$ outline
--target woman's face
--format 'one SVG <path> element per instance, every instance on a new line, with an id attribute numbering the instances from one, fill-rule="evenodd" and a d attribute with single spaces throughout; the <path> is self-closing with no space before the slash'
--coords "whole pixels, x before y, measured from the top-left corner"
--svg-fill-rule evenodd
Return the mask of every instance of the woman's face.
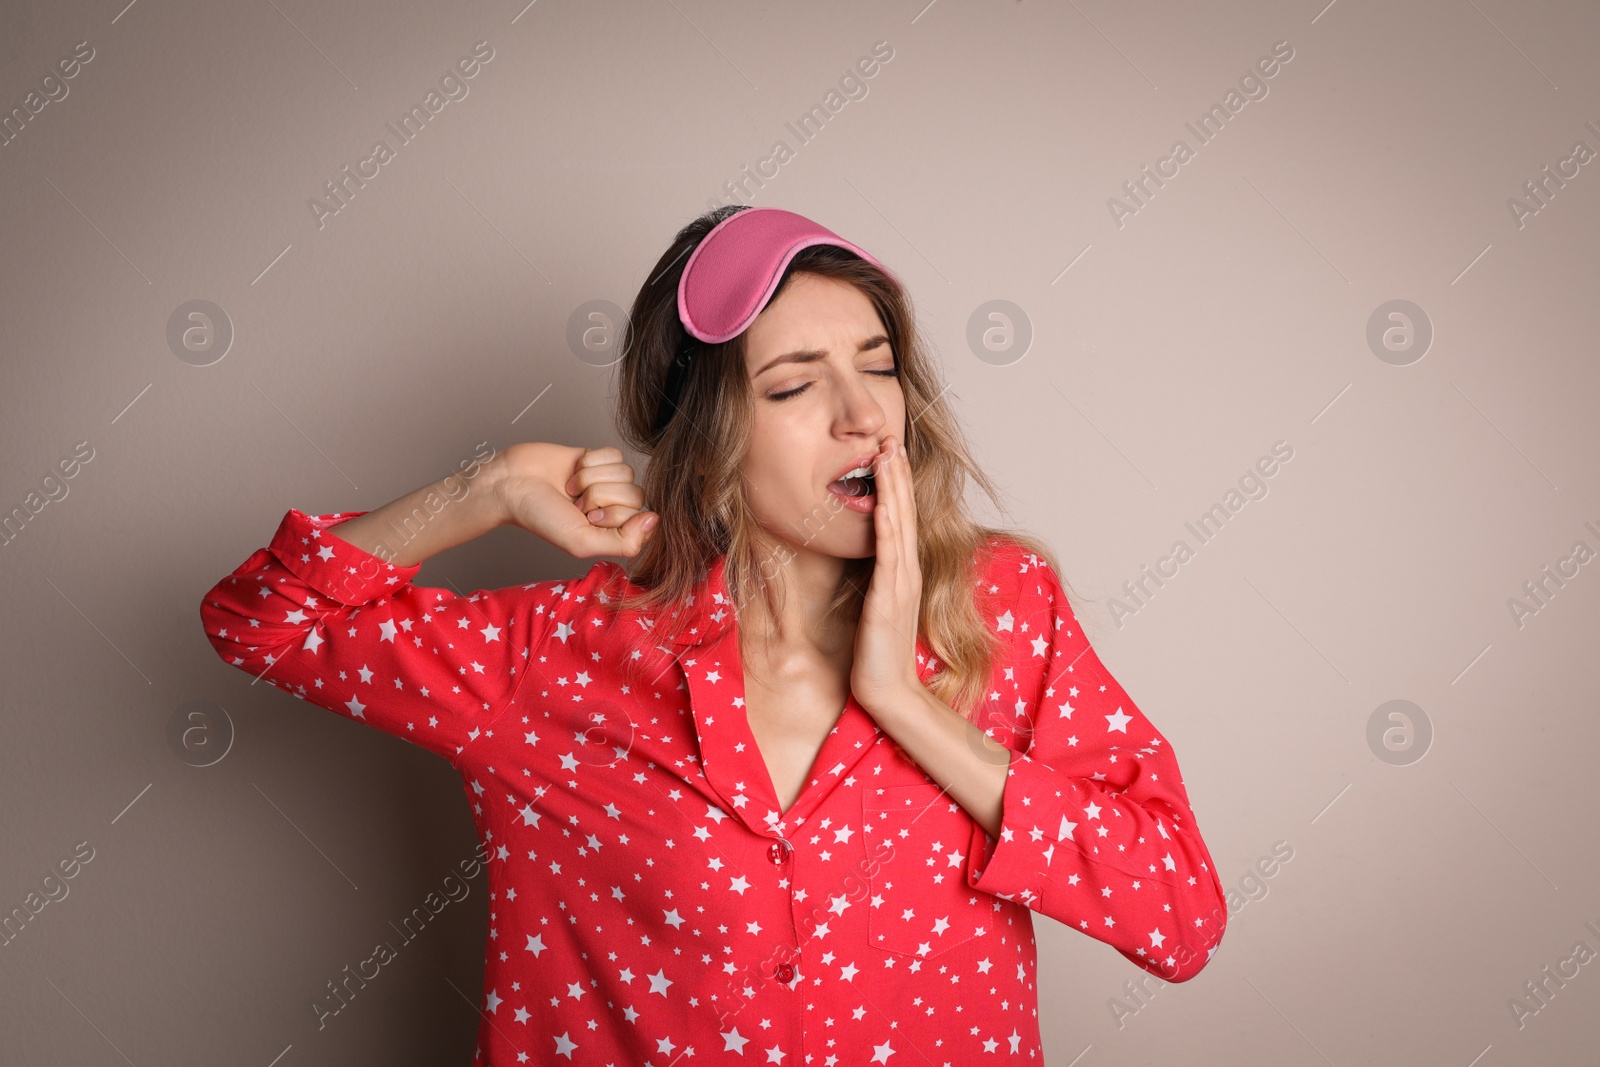
<path id="1" fill-rule="evenodd" d="M 754 418 L 749 450 L 741 466 L 747 500 L 764 531 L 793 549 L 844 558 L 860 558 L 875 555 L 875 526 L 871 509 L 851 509 L 829 484 L 865 457 L 868 465 L 887 435 L 904 441 L 905 405 L 896 360 L 883 324 L 869 298 L 851 284 L 809 273 L 795 272 L 781 295 L 767 306 L 748 329 L 745 359 L 753 392 Z"/>

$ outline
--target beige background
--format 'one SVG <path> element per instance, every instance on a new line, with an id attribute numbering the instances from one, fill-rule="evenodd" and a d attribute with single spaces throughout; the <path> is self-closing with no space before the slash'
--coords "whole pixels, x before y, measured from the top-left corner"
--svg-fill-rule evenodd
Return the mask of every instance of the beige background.
<path id="1" fill-rule="evenodd" d="M 201 594 L 269 538 L 284 510 L 368 510 L 449 471 L 482 440 L 608 444 L 612 369 L 568 346 L 569 318 L 590 300 L 625 306 L 674 231 L 784 138 L 794 155 L 752 200 L 803 212 L 880 255 L 909 285 L 979 456 L 1007 491 L 1008 517 L 1057 547 L 1096 648 L 1174 746 L 1222 881 L 1250 891 L 1209 968 L 1117 1020 L 1113 1002 L 1141 972 L 1105 946 L 1039 916 L 1041 1022 L 1051 1064 L 1592 1064 L 1600 962 L 1588 964 L 1519 1029 L 1507 1002 L 1600 927 L 1594 808 L 1600 565 L 1587 565 L 1519 628 L 1507 601 L 1581 542 L 1600 550 L 1595 349 L 1600 163 L 1584 166 L 1519 228 L 1507 201 L 1583 142 L 1600 152 L 1600 15 L 1591 4 L 1473 0 L 1402 3 L 835 2 L 211 3 L 33 3 L 0 13 L 0 108 L 16 108 L 81 40 L 95 55 L 1 150 L 4 348 L 0 509 L 23 505 L 82 440 L 94 455 L 0 553 L 7 611 L 0 912 L 19 906 L 80 841 L 95 855 L 0 955 L 0 1043 L 15 1064 L 466 1064 L 475 1031 L 487 912 L 482 878 L 320 1034 L 309 1004 L 475 847 L 455 772 L 421 750 L 258 685 L 217 659 L 199 627 Z M 321 229 L 307 204 L 481 40 L 495 51 L 468 87 Z M 588 565 L 507 528 L 429 562 L 418 582 L 469 590 L 581 573 Z M 1294 457 L 1134 615 L 1113 619 L 1113 598 L 1159 558 L 1279 440 Z M 966 342 L 969 317 L 994 298 L 1019 306 L 1035 334 L 1024 357 L 979 358 Z M 1185 130 L 1280 40 L 1295 54 L 1209 145 Z M 223 759 L 192 767 L 166 731 L 189 700 L 224 709 L 236 733 Z M 1420 306 L 1435 338 L 1393 366 L 1367 345 L 1368 318 L 1395 298 Z M 786 129 L 881 40 L 894 54 L 808 145 Z M 1119 228 L 1106 202 L 1183 137 L 1195 157 Z M 233 341 L 178 358 L 168 322 L 191 299 L 221 307 Z M 1397 698 L 1417 705 L 1433 734 L 1396 755 L 1367 738 L 1375 710 Z M 1268 880 L 1248 875 L 1279 840 L 1295 852 Z"/>

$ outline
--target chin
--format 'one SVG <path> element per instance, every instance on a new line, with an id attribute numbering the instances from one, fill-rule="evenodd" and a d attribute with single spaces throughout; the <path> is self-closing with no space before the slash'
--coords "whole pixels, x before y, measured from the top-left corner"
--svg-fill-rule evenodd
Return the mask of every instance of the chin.
<path id="1" fill-rule="evenodd" d="M 875 557 L 876 551 L 876 530 L 872 515 L 857 513 L 842 509 L 835 512 L 825 507 L 816 507 L 809 511 L 798 512 L 792 519 L 775 519 L 769 516 L 758 516 L 757 520 L 766 534 L 781 551 L 812 554 L 844 559 L 859 559 Z"/>
<path id="2" fill-rule="evenodd" d="M 805 553 L 842 559 L 861 559 L 875 556 L 875 545 L 872 531 L 869 526 L 866 533 L 858 537 L 853 537 L 832 531 L 828 531 L 803 541 L 787 536 L 781 538 L 782 551 L 790 553 Z"/>
<path id="3" fill-rule="evenodd" d="M 829 538 L 818 537 L 805 547 L 811 551 L 843 559 L 854 559 L 873 558 L 876 553 L 875 537 L 873 527 L 868 525 L 860 537 L 841 536 L 837 535 Z"/>

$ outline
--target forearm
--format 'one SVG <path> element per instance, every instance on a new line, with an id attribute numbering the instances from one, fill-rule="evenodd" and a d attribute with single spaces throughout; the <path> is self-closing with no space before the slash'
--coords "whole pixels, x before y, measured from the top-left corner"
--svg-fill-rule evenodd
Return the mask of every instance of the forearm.
<path id="1" fill-rule="evenodd" d="M 446 549 L 476 538 L 511 520 L 500 489 L 508 461 L 508 452 L 496 452 L 485 460 L 473 460 L 461 470 L 415 490 L 383 506 L 329 528 L 340 539 L 396 566 L 413 566 Z"/>
<path id="2" fill-rule="evenodd" d="M 867 709 L 881 727 L 993 838 L 999 834 L 1011 752 L 985 735 L 983 731 L 928 691 L 920 687 L 892 705 Z"/>

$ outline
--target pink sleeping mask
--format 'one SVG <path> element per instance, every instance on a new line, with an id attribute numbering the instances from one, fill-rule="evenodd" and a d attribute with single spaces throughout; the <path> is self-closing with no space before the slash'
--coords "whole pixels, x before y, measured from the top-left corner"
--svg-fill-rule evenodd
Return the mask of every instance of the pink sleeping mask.
<path id="1" fill-rule="evenodd" d="M 801 250 L 816 245 L 833 245 L 849 251 L 889 273 L 886 267 L 868 252 L 800 214 L 777 208 L 756 206 L 735 213 L 713 227 L 691 253 L 678 285 L 678 315 L 690 337 L 712 345 L 734 338 L 752 324 L 770 300 L 789 264 Z M 686 340 L 670 367 L 655 425 L 657 434 L 671 421 L 693 351 L 693 341 Z"/>
<path id="2" fill-rule="evenodd" d="M 845 249 L 882 268 L 882 264 L 866 251 L 798 213 L 771 207 L 756 207 L 737 212 L 716 225 L 695 248 L 680 279 L 678 290 L 678 314 L 688 333 L 706 343 L 720 343 L 733 338 L 751 325 L 771 298 L 787 266 L 798 252 L 810 246 L 826 244 Z"/>

